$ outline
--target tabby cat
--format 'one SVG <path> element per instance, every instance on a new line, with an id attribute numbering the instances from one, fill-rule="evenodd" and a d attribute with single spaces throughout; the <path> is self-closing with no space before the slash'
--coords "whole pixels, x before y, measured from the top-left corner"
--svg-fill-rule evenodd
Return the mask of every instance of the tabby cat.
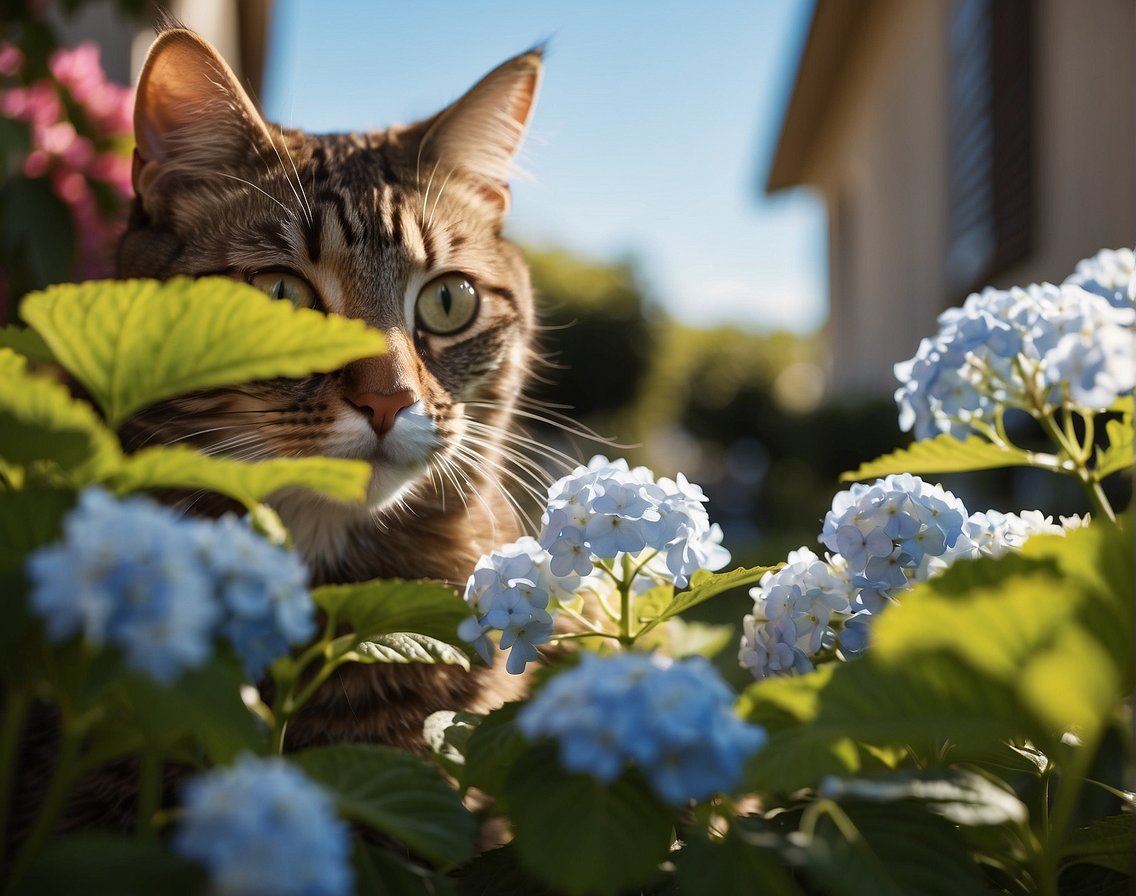
<path id="1" fill-rule="evenodd" d="M 500 471 L 516 403 L 532 358 L 533 304 L 530 280 L 520 252 L 501 235 L 509 205 L 508 177 L 534 105 L 541 73 L 540 51 L 525 53 L 499 66 L 445 111 L 415 124 L 366 133 L 315 135 L 266 123 L 221 57 L 201 37 L 176 27 L 158 35 L 140 76 L 135 111 L 134 209 L 120 248 L 118 275 L 126 277 L 225 275 L 253 284 L 275 299 L 363 320 L 385 334 L 389 351 L 328 374 L 195 393 L 149 408 L 126 426 L 123 439 L 132 450 L 154 442 L 190 444 L 206 452 L 249 458 L 317 455 L 366 459 L 373 469 L 366 507 L 346 506 L 299 490 L 274 501 L 316 583 L 354 582 L 379 577 L 433 578 L 464 584 L 479 554 L 516 536 Z M 483 710 L 517 694 L 518 685 L 493 668 L 375 665 L 344 668 L 288 730 L 289 746 L 362 740 L 419 748 L 424 717 L 439 708 Z"/>

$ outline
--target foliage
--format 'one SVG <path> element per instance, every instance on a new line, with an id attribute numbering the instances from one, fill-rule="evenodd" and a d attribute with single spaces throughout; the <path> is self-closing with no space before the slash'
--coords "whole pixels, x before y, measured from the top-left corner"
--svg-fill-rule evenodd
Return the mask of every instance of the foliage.
<path id="1" fill-rule="evenodd" d="M 0 638 L 4 714 L 0 730 L 0 815 L 5 893 L 203 892 L 584 894 L 768 892 L 778 894 L 940 893 L 1067 894 L 1114 891 L 1131 878 L 1132 795 L 1115 770 L 1131 761 L 1127 702 L 1133 690 L 1131 522 L 1095 486 L 1131 466 L 1131 398 L 1087 411 L 1066 431 L 1063 407 L 1051 411 L 1063 439 L 1052 458 L 995 443 L 1004 463 L 1024 463 L 1082 482 L 1099 503 L 1093 521 L 1068 528 L 1031 515 L 970 514 L 948 493 L 905 472 L 991 464 L 991 448 L 937 438 L 876 461 L 867 474 L 884 477 L 838 495 L 822 535 L 830 555 L 791 555 L 789 564 L 712 572 L 728 562 L 697 485 L 599 458 L 552 486 L 539 538 L 504 546 L 477 565 L 463 598 L 443 583 L 391 581 L 325 586 L 296 596 L 279 576 L 286 540 L 270 507 L 275 490 L 302 487 L 344 502 L 364 498 L 367 466 L 321 458 L 251 462 L 205 458 L 182 446 L 125 455 L 113 427 L 135 410 L 184 390 L 329 369 L 382 350 L 379 335 L 337 319 L 302 313 L 242 285 L 209 279 L 164 284 L 97 282 L 28 296 L 24 328 L 0 333 L 0 563 L 6 619 Z M 543 666 L 530 676 L 532 696 L 483 715 L 443 710 L 426 721 L 427 757 L 382 745 L 340 744 L 281 755 L 287 723 L 337 670 L 351 663 L 443 663 L 469 668 L 465 639 Z M 700 654 L 722 639 L 695 635 L 682 618 L 694 608 L 752 586 L 765 623 L 780 613 L 790 648 L 817 639 L 808 670 L 791 661 L 734 695 Z M 54 833 L 73 787 L 106 762 L 128 770 L 137 793 L 132 833 Z M 241 612 L 255 639 L 232 638 L 216 616 L 200 624 L 192 664 L 134 663 L 138 618 L 164 636 L 181 586 L 218 614 Z M 174 521 L 139 491 L 203 487 L 235 499 L 248 521 Z M 47 708 L 58 723 L 58 742 L 29 827 L 16 829 L 30 778 L 21 746 Z M 855 650 L 828 633 L 817 607 L 840 589 L 871 618 Z M 248 662 L 250 644 L 272 651 L 262 688 Z M 164 771 L 178 766 L 191 777 L 188 789 L 170 792 Z M 74 397 L 60 381 L 60 369 L 83 385 L 87 398 Z M 490 830 L 508 830 L 508 845 L 483 846 Z M 249 560 L 236 568 L 220 548 L 229 543 Z M 80 526 L 88 507 L 114 525 Z M 41 574 L 76 571 L 70 589 Z M 59 627 L 60 606 L 82 623 Z M 253 603 L 285 613 L 247 613 Z"/>

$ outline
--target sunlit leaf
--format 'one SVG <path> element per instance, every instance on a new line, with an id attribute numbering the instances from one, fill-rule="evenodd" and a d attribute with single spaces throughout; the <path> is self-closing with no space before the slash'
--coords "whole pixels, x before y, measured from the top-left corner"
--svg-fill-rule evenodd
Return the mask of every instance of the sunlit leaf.
<path id="1" fill-rule="evenodd" d="M 416 853 L 442 865 L 456 865 L 471 856 L 475 831 L 474 819 L 464 807 L 458 794 L 434 768 L 406 752 L 388 747 L 360 744 L 345 744 L 304 750 L 289 757 L 311 777 L 331 792 L 343 817 L 394 838 Z"/>
<path id="2" fill-rule="evenodd" d="M 118 463 L 121 452 L 116 437 L 106 427 L 89 404 L 73 398 L 64 385 L 46 376 L 28 373 L 26 359 L 7 348 L 0 348 L 0 457 L 10 463 L 22 466 L 48 460 L 70 474 L 77 484 L 85 484 Z"/>
<path id="3" fill-rule="evenodd" d="M 1117 403 L 1122 417 L 1110 419 L 1106 422 L 1105 427 L 1108 443 L 1105 448 L 1098 448 L 1095 464 L 1097 473 L 1101 478 L 1131 467 L 1134 462 L 1133 396 L 1129 395 Z"/>
<path id="4" fill-rule="evenodd" d="M 25 297 L 21 305 L 21 317 L 39 333 L 61 364 L 83 384 L 114 427 L 119 426 L 131 413 L 164 398 L 206 388 L 276 377 L 300 377 L 310 373 L 334 370 L 355 359 L 380 354 L 385 348 L 382 335 L 358 321 L 296 307 L 287 302 L 275 301 L 249 286 L 226 278 L 177 278 L 164 282 L 144 280 L 104 281 L 57 285 Z"/>
<path id="5" fill-rule="evenodd" d="M 880 478 L 891 474 L 906 473 L 919 474 L 965 472 L 1012 466 L 1031 465 L 1036 459 L 1028 452 L 1013 448 L 1000 447 L 976 435 L 971 435 L 961 442 L 946 433 L 931 439 L 921 440 L 865 463 L 854 471 L 843 473 L 840 478 L 843 482 Z"/>
<path id="6" fill-rule="evenodd" d="M 55 360 L 49 348 L 42 338 L 32 329 L 15 325 L 7 325 L 0 328 L 0 347 L 9 348 L 34 362 L 50 362 Z"/>
<path id="7" fill-rule="evenodd" d="M 257 461 L 243 461 L 222 457 L 205 455 L 185 446 L 153 446 L 127 457 L 109 479 L 108 484 L 120 494 L 145 489 L 204 489 L 232 497 L 248 506 L 261 502 L 280 489 L 298 486 L 316 491 L 340 501 L 355 502 L 364 500 L 372 469 L 365 461 L 316 457 L 308 458 L 279 458 Z"/>
<path id="8" fill-rule="evenodd" d="M 740 568 L 724 573 L 711 573 L 701 569 L 692 576 L 690 586 L 687 590 L 677 593 L 661 610 L 636 633 L 636 637 L 647 633 L 663 622 L 705 601 L 734 589 L 754 584 L 766 573 L 778 567 L 754 567 L 750 568 Z"/>
<path id="9" fill-rule="evenodd" d="M 363 583 L 325 586 L 314 589 L 313 598 L 318 608 L 339 624 L 346 624 L 363 639 L 386 633 L 413 632 L 450 643 L 455 642 L 457 626 L 470 614 L 469 607 L 452 588 L 439 582 L 394 580 L 375 580 Z"/>

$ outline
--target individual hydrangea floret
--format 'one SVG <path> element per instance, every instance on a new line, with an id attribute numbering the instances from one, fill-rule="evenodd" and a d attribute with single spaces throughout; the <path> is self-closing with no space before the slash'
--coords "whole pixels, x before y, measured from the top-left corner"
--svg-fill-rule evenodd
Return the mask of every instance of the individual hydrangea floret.
<path id="1" fill-rule="evenodd" d="M 210 876 L 211 892 L 220 896 L 345 896 L 353 891 L 353 872 L 350 864 L 351 838 L 350 828 L 336 816 L 331 798 L 294 766 L 281 758 L 262 759 L 244 756 L 230 768 L 217 768 L 191 779 L 184 792 L 184 818 L 171 843 L 175 852 L 204 866 Z"/>
<path id="2" fill-rule="evenodd" d="M 200 666 L 212 658 L 214 637 L 221 635 L 233 645 L 251 680 L 261 676 L 268 664 L 313 635 L 315 627 L 314 606 L 306 586 L 307 572 L 296 556 L 256 535 L 246 524 L 231 516 L 216 520 L 189 519 L 142 496 L 118 500 L 95 487 L 81 494 L 77 507 L 65 520 L 63 542 L 33 551 L 28 560 L 32 607 L 45 622 L 48 637 L 58 642 L 80 634 L 96 648 L 108 644 L 121 649 L 127 667 L 167 684 L 177 679 L 185 669 Z"/>
<path id="3" fill-rule="evenodd" d="M 1005 290 L 989 288 L 969 296 L 961 307 L 941 313 L 937 335 L 922 341 L 915 356 L 894 366 L 900 385 L 894 396 L 900 409 L 900 426 L 922 440 L 945 432 L 961 439 L 975 431 L 989 433 L 997 426 L 1000 413 L 1016 408 L 1038 416 L 1063 406 L 1085 413 L 1105 410 L 1136 387 L 1136 307 L 1119 284 L 1132 262 L 1122 253 L 1102 254 L 1079 265 L 1078 273 L 1061 285 L 1043 284 Z"/>
<path id="4" fill-rule="evenodd" d="M 76 507 L 65 519 L 63 542 L 36 550 L 28 559 L 27 568 L 32 587 L 31 605 L 44 622 L 49 639 L 59 642 L 80 634 L 96 648 L 109 644 L 121 649 L 127 666 L 162 682 L 174 681 L 185 669 L 203 665 L 212 655 L 212 635 L 222 613 L 214 597 L 213 578 L 191 550 L 193 525 L 170 510 L 141 497 L 117 500 L 105 491 L 91 488 L 82 494 Z"/>
<path id="5" fill-rule="evenodd" d="M 305 643 L 314 635 L 316 628 L 314 608 L 307 586 L 307 571 L 297 555 L 260 537 L 244 522 L 230 515 L 198 529 L 197 547 L 203 563 L 212 572 L 215 587 L 223 605 L 225 617 L 220 630 L 243 660 L 247 676 L 254 681 L 260 677 L 271 662 L 287 653 L 290 646 Z"/>
<path id="6" fill-rule="evenodd" d="M 765 730 L 740 720 L 733 712 L 734 697 L 708 661 L 698 656 L 673 662 L 659 655 L 622 653 L 606 657 L 584 653 L 578 666 L 553 678 L 520 712 L 517 725 L 529 739 L 550 738 L 558 742 L 560 760 L 565 769 L 610 783 L 632 764 L 642 772 L 657 795 L 668 804 L 679 805 L 727 791 L 738 783 L 744 762 L 765 743 Z"/>

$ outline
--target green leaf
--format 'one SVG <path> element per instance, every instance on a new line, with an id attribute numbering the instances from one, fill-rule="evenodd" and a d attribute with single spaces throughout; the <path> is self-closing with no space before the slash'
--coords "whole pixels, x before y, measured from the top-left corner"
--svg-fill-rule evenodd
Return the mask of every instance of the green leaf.
<path id="1" fill-rule="evenodd" d="M 112 427 L 117 427 L 132 413 L 159 400 L 196 390 L 276 377 L 297 377 L 334 370 L 353 360 L 382 353 L 386 349 L 383 337 L 360 321 L 294 307 L 288 302 L 274 301 L 250 286 L 225 278 L 107 281 L 57 285 L 26 297 L 21 306 L 21 317 L 40 334 L 62 365 L 80 381 L 103 410 Z"/>
<path id="2" fill-rule="evenodd" d="M 20 491 L 0 492 L 0 570 L 15 570 L 23 568 L 26 555 L 36 548 L 61 539 L 63 518 L 74 505 L 76 498 L 74 492 L 36 488 L 30 488 Z M 0 644 L 5 640 L 4 626 L 0 626 Z"/>
<path id="3" fill-rule="evenodd" d="M 364 640 L 386 633 L 413 632 L 451 643 L 455 642 L 457 626 L 471 613 L 468 606 L 450 586 L 431 581 L 373 580 L 364 583 L 324 586 L 314 589 L 313 598 L 317 606 L 336 624 L 346 624 Z"/>
<path id="4" fill-rule="evenodd" d="M 27 360 L 8 348 L 0 348 L 0 459 L 23 467 L 41 461 L 49 461 L 64 471 L 73 470 L 77 484 L 85 484 L 98 474 L 112 468 L 119 461 L 121 454 L 116 437 L 104 425 L 90 405 L 71 397 L 65 386 L 53 379 L 27 372 Z"/>
<path id="5" fill-rule="evenodd" d="M 194 863 L 179 857 L 159 843 L 103 833 L 86 833 L 62 837 L 51 842 L 33 865 L 20 892 L 45 896 L 86 896 L 90 894 L 114 894 L 118 896 L 152 896 L 157 893 L 173 896 L 189 896 L 205 892 L 207 883 L 204 871 Z"/>
<path id="6" fill-rule="evenodd" d="M 461 650 L 437 639 L 411 632 L 399 632 L 374 636 L 368 640 L 357 643 L 352 650 L 342 655 L 355 662 L 364 663 L 435 663 L 459 665 L 468 670 L 471 666 L 468 657 Z"/>
<path id="7" fill-rule="evenodd" d="M 139 731 L 151 745 L 165 749 L 188 740 L 201 745 L 207 756 L 215 763 L 226 764 L 245 751 L 262 752 L 267 742 L 266 732 L 242 701 L 240 691 L 244 683 L 240 668 L 235 661 L 217 659 L 200 668 L 186 670 L 171 686 L 165 686 L 140 675 L 124 677 L 117 692 L 121 722 L 127 731 Z"/>
<path id="8" fill-rule="evenodd" d="M 9 348 L 34 362 L 54 362 L 55 358 L 41 337 L 34 330 L 12 324 L 0 327 L 0 347 Z"/>
<path id="9" fill-rule="evenodd" d="M 839 477 L 842 482 L 872 479 L 898 473 L 922 474 L 964 472 L 1014 466 L 1037 465 L 1037 459 L 1032 453 L 1013 448 L 1000 447 L 976 435 L 968 436 L 965 441 L 960 441 L 944 433 L 932 439 L 916 441 L 907 447 L 898 449 L 864 464 L 854 471 L 846 472 Z"/>
<path id="10" fill-rule="evenodd" d="M 316 491 L 343 502 L 358 502 L 365 498 L 371 472 L 370 465 L 363 461 L 317 457 L 305 458 L 280 458 L 257 461 L 243 461 L 222 457 L 203 455 L 187 446 L 151 446 L 127 457 L 109 478 L 108 485 L 120 494 L 147 489 L 204 489 L 232 497 L 249 508 L 284 488 L 300 486 Z"/>
<path id="11" fill-rule="evenodd" d="M 435 769 L 408 753 L 389 747 L 360 744 L 346 744 L 305 750 L 289 757 L 311 777 L 331 792 L 343 817 L 403 842 L 413 852 L 443 866 L 458 865 L 472 854 L 476 824 L 456 792 Z"/>
<path id="12" fill-rule="evenodd" d="M 634 636 L 638 637 L 645 634 L 663 622 L 707 600 L 737 588 L 756 583 L 767 572 L 777 569 L 777 566 L 766 567 L 738 568 L 729 572 L 717 574 L 700 569 L 692 576 L 689 588 L 674 595 L 673 599 L 652 619 L 645 624 Z"/>
<path id="13" fill-rule="evenodd" d="M 511 844 L 481 853 L 458 871 L 458 893 L 462 896 L 558 896 L 555 887 L 536 879 L 521 867 L 516 855 L 516 848 Z"/>
<path id="14" fill-rule="evenodd" d="M 596 893 L 619 893 L 649 879 L 668 854 L 675 813 L 656 799 L 639 777 L 628 773 L 607 785 L 587 775 L 568 774 L 561 769 L 555 745 L 543 744 L 522 753 L 509 773 L 506 786 L 509 809 L 515 835 L 514 843 L 522 866 L 531 874 L 569 895 Z"/>
<path id="15" fill-rule="evenodd" d="M 1091 863 L 1128 875 L 1133 873 L 1133 845 L 1136 834 L 1136 816 L 1125 814 L 1100 819 L 1074 833 L 1064 845 L 1062 863 L 1065 867 L 1079 863 Z"/>
<path id="16" fill-rule="evenodd" d="M 795 883 L 785 860 L 775 848 L 787 849 L 787 844 L 775 837 L 758 837 L 742 829 L 740 825 L 732 825 L 724 839 L 712 842 L 702 836 L 689 836 L 685 845 L 674 857 L 677 870 L 678 889 L 681 896 L 754 896 L 804 896 L 805 891 Z"/>
<path id="17" fill-rule="evenodd" d="M 1098 447 L 1095 465 L 1095 473 L 1102 478 L 1133 466 L 1134 456 L 1133 397 L 1128 395 L 1118 403 L 1122 413 L 1119 419 L 1114 418 L 1106 421 L 1105 428 L 1108 442 L 1107 447 Z"/>
<path id="18" fill-rule="evenodd" d="M 355 870 L 355 892 L 369 896 L 452 896 L 458 892 L 455 883 L 451 880 L 398 856 L 394 852 L 365 843 L 361 838 L 356 838 L 351 861 Z"/>
<path id="19" fill-rule="evenodd" d="M 516 759 L 527 749 L 528 743 L 516 725 L 516 715 L 524 704 L 511 702 L 487 715 L 478 725 L 469 739 L 466 750 L 466 761 L 461 777 L 462 789 L 476 788 L 498 799 L 498 809 L 508 810 L 504 800 L 506 778 Z"/>

